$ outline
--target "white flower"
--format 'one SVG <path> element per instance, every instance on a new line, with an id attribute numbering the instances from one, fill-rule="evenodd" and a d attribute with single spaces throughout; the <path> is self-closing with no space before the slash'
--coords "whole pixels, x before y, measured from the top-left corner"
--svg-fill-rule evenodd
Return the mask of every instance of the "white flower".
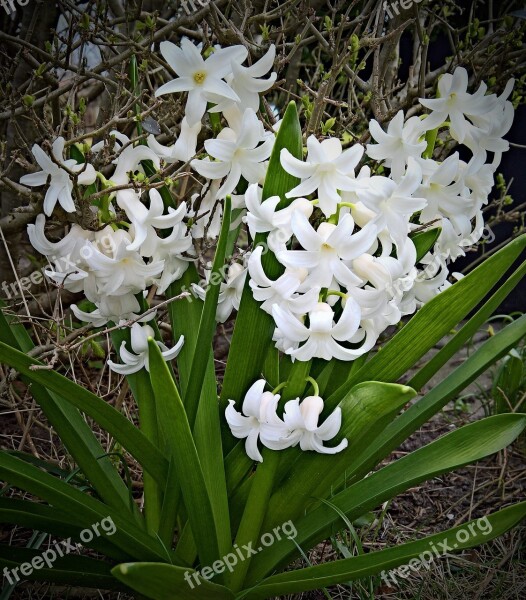
<path id="1" fill-rule="evenodd" d="M 116 186 L 123 186 L 129 184 L 130 176 L 141 168 L 140 163 L 144 160 L 151 160 L 156 168 L 160 169 L 160 162 L 159 158 L 155 152 L 147 146 L 142 145 L 134 146 L 129 145 L 124 148 L 117 157 L 115 170 L 111 178 L 111 182 Z M 122 189 L 114 192 L 119 206 L 124 211 L 131 222 L 136 221 L 142 222 L 148 218 L 148 210 L 144 204 L 140 201 L 140 194 L 130 187 L 129 189 Z"/>
<path id="2" fill-rule="evenodd" d="M 238 311 L 245 282 L 247 270 L 240 263 L 234 263 L 229 266 L 226 278 L 226 282 L 221 282 L 217 309 L 216 314 L 216 321 L 223 324 L 229 317 L 234 309 Z M 204 301 L 206 296 L 206 290 L 194 283 L 192 287 L 195 293 Z M 207 280 L 209 276 L 209 272 L 207 270 Z"/>
<path id="3" fill-rule="evenodd" d="M 233 435 L 240 440 L 246 438 L 245 447 L 248 456 L 253 460 L 262 462 L 263 460 L 258 448 L 258 440 L 261 436 L 262 441 L 266 446 L 266 436 L 272 432 L 272 439 L 268 442 L 275 447 L 274 438 L 285 438 L 289 432 L 280 418 L 276 415 L 277 404 L 281 396 L 263 391 L 266 383 L 264 379 L 260 379 L 251 386 L 244 397 L 242 408 L 243 415 L 235 409 L 235 404 L 234 400 L 229 400 L 229 404 L 225 411 L 225 417 Z M 283 448 L 288 446 L 282 444 Z"/>
<path id="4" fill-rule="evenodd" d="M 99 307 L 90 312 L 82 311 L 77 305 L 73 304 L 70 307 L 76 318 L 80 321 L 89 323 L 96 327 L 101 327 L 105 325 L 110 321 L 119 324 L 126 321 L 135 320 L 140 323 L 151 321 L 157 313 L 153 312 L 149 313 L 137 320 L 140 310 L 140 306 L 136 297 L 132 293 L 119 296 L 108 296 L 99 302 Z"/>
<path id="5" fill-rule="evenodd" d="M 439 126 L 449 118 L 451 135 L 455 140 L 462 143 L 469 132 L 473 129 L 473 125 L 466 119 L 465 115 L 470 117 L 483 115 L 493 110 L 498 100 L 494 94 L 486 95 L 487 86 L 482 82 L 478 91 L 473 95 L 467 92 L 468 82 L 468 74 L 465 68 L 457 67 L 453 74 L 443 74 L 438 83 L 438 90 L 440 97 L 433 99 L 419 99 L 422 105 L 432 110 L 431 114 L 427 116 L 423 123 L 426 129 L 433 129 Z"/>
<path id="6" fill-rule="evenodd" d="M 73 224 L 67 235 L 59 241 L 54 243 L 49 241 L 44 232 L 46 221 L 44 214 L 40 214 L 36 217 L 35 224 L 29 224 L 27 228 L 28 236 L 33 247 L 41 254 L 53 261 L 66 257 L 75 260 L 80 256 L 80 250 L 87 240 L 95 238 L 93 232 L 82 229 L 78 224 Z"/>
<path id="7" fill-rule="evenodd" d="M 275 136 L 266 134 L 263 125 L 252 109 L 247 109 L 244 113 L 241 126 L 238 132 L 226 127 L 222 130 L 215 140 L 205 140 L 205 148 L 208 154 L 218 160 L 216 161 L 194 159 L 190 165 L 202 176 L 212 179 L 219 179 L 228 176 L 217 193 L 217 198 L 223 198 L 234 191 L 242 176 L 250 183 L 259 183 L 265 175 L 265 165 L 262 163 L 270 157 Z"/>
<path id="8" fill-rule="evenodd" d="M 419 117 L 412 117 L 404 123 L 404 113 L 401 109 L 390 122 L 387 128 L 387 132 L 384 132 L 377 121 L 373 119 L 369 124 L 369 129 L 373 138 L 379 143 L 375 144 L 367 144 L 366 154 L 376 160 L 382 160 L 391 170 L 391 177 L 397 181 L 404 174 L 409 157 L 420 158 L 427 145 L 425 140 L 418 141 L 425 129 Z"/>
<path id="9" fill-rule="evenodd" d="M 307 269 L 288 269 L 275 281 L 270 280 L 265 273 L 261 261 L 263 247 L 258 245 L 249 258 L 248 267 L 250 278 L 249 282 L 254 298 L 261 303 L 261 309 L 272 315 L 272 305 L 278 305 L 288 310 L 294 314 L 305 314 L 314 308 L 317 303 L 321 288 L 312 287 L 304 294 L 298 293 L 308 274 Z"/>
<path id="10" fill-rule="evenodd" d="M 64 160 L 64 153 L 65 141 L 63 137 L 59 137 L 52 143 L 52 155 L 56 162 L 51 159 L 37 143 L 33 145 L 32 152 L 42 171 L 21 176 L 20 183 L 32 187 L 44 185 L 50 177 L 50 185 L 46 193 L 43 208 L 44 212 L 48 217 L 52 214 L 57 202 L 67 212 L 75 212 L 76 208 L 72 196 L 73 182 L 68 172 L 64 169 L 60 165 L 77 174 L 77 182 L 82 185 L 91 185 L 96 179 L 96 171 L 91 164 L 78 163 L 73 159 Z"/>
<path id="11" fill-rule="evenodd" d="M 420 216 L 420 223 L 426 223 L 443 216 L 447 217 L 459 231 L 467 229 L 474 207 L 474 202 L 466 197 L 460 196 L 464 187 L 462 180 L 459 176 L 460 170 L 459 154 L 455 152 L 440 164 L 430 160 L 425 162 L 429 174 L 424 176 L 424 180 L 415 193 L 426 198 L 428 204 L 423 209 Z"/>
<path id="12" fill-rule="evenodd" d="M 499 165 L 503 153 L 509 150 L 509 142 L 501 138 L 508 133 L 513 123 L 514 113 L 512 102 L 506 102 L 503 106 L 498 105 L 488 114 L 482 115 L 479 117 L 472 117 L 473 121 L 477 126 L 469 130 L 463 143 L 476 155 L 481 154 L 485 162 L 488 150 L 494 153 L 494 157 L 492 166 L 496 169 Z"/>
<path id="13" fill-rule="evenodd" d="M 135 294 L 131 293 L 117 295 L 101 295 L 96 302 L 98 313 L 101 317 L 106 317 L 108 321 L 115 323 L 137 318 L 141 311 L 140 306 Z"/>
<path id="14" fill-rule="evenodd" d="M 239 98 L 236 104 L 243 109 L 251 108 L 256 113 L 259 109 L 259 94 L 270 89 L 276 80 L 277 75 L 274 71 L 267 80 L 259 79 L 267 74 L 272 67 L 275 59 L 276 51 L 275 46 L 271 45 L 265 55 L 258 61 L 251 66 L 247 67 L 243 67 L 239 62 L 232 61 L 231 65 L 232 69 L 232 73 L 226 77 L 226 81 L 238 96 Z M 212 113 L 226 111 L 232 104 L 232 100 L 223 100 L 214 107 L 208 111 Z"/>
<path id="15" fill-rule="evenodd" d="M 151 282 L 152 278 L 160 274 L 163 268 L 163 262 L 151 263 L 147 265 L 137 251 L 129 250 L 132 241 L 128 233 L 123 230 L 113 231 L 109 225 L 104 231 L 106 236 L 110 237 L 112 241 L 112 247 L 108 249 L 103 248 L 102 250 L 91 242 L 86 243 L 90 251 L 86 259 L 86 263 L 96 276 L 95 287 L 91 289 L 85 286 L 86 295 L 92 302 L 97 302 L 100 295 L 119 295 L 129 293 L 135 294 L 143 291 Z"/>
<path id="16" fill-rule="evenodd" d="M 248 54 L 247 49 L 241 45 L 216 50 L 205 61 L 196 46 L 187 38 L 183 38 L 181 42 L 181 48 L 168 41 L 161 42 L 160 47 L 161 53 L 166 61 L 179 77 L 161 86 L 155 93 L 156 97 L 170 93 L 188 91 L 188 97 L 186 107 L 186 115 L 188 123 L 191 127 L 197 124 L 202 119 L 209 101 L 217 102 L 217 98 L 239 101 L 239 97 L 226 82 L 221 79 L 231 73 L 231 61 L 242 62 Z"/>
<path id="17" fill-rule="evenodd" d="M 318 190 L 319 207 L 327 218 L 336 212 L 338 203 L 342 200 L 337 190 L 351 191 L 356 189 L 357 185 L 354 175 L 354 170 L 363 155 L 364 148 L 358 144 L 343 152 L 340 140 L 336 138 L 330 138 L 319 142 L 312 134 L 307 141 L 308 152 L 306 162 L 297 159 L 285 148 L 281 150 L 281 164 L 286 171 L 294 176 L 302 179 L 301 183 L 286 194 L 287 198 L 306 196 Z"/>
<path id="18" fill-rule="evenodd" d="M 146 324 L 141 326 L 139 323 L 134 323 L 131 328 L 131 348 L 133 352 L 127 350 L 125 341 L 123 341 L 119 350 L 120 357 L 123 364 L 117 364 L 108 359 L 108 365 L 112 371 L 124 375 L 132 374 L 138 372 L 144 367 L 149 372 L 149 355 L 148 338 L 155 339 L 155 333 L 152 327 Z M 176 344 L 172 349 L 168 349 L 165 344 L 159 341 L 155 342 L 161 350 L 162 355 L 165 361 L 170 361 L 176 357 L 184 344 L 184 336 L 181 336 Z"/>
<path id="19" fill-rule="evenodd" d="M 113 141 L 112 151 L 116 153 L 120 152 L 122 148 L 130 143 L 130 138 L 126 135 L 122 133 L 117 130 L 110 131 L 110 136 Z M 91 152 L 96 153 L 100 152 L 106 145 L 106 141 L 107 140 L 103 139 L 91 147 Z M 112 164 L 117 164 L 119 158 L 115 158 L 112 162 Z"/>
<path id="20" fill-rule="evenodd" d="M 368 251 L 376 239 L 377 230 L 375 225 L 369 224 L 357 233 L 353 234 L 354 222 L 350 214 L 344 215 L 337 225 L 326 222 L 321 223 L 316 231 L 311 225 L 305 215 L 298 211 L 292 214 L 291 224 L 293 232 L 303 250 L 284 250 L 277 253 L 277 260 L 288 268 L 308 268 L 309 274 L 305 282 L 306 287 L 314 286 L 322 288 L 329 288 L 335 279 L 338 284 L 345 286 L 361 285 L 361 281 L 346 265 L 344 261 L 349 261 Z"/>
<path id="21" fill-rule="evenodd" d="M 172 146 L 165 146 L 159 143 L 152 134 L 148 136 L 147 142 L 149 147 L 162 159 L 169 163 L 177 161 L 187 162 L 196 154 L 197 140 L 202 127 L 201 121 L 198 121 L 194 126 L 190 126 L 186 117 L 182 119 L 180 135 Z"/>
<path id="22" fill-rule="evenodd" d="M 255 184 L 249 186 L 245 194 L 245 202 L 248 213 L 242 220 L 247 223 L 251 235 L 254 240 L 257 233 L 269 233 L 268 242 L 271 249 L 275 252 L 292 237 L 291 219 L 294 212 L 299 210 L 307 219 L 311 216 L 313 209 L 313 204 L 304 198 L 298 198 L 291 202 L 287 207 L 280 210 L 276 210 L 281 200 L 279 196 L 273 196 L 262 201 L 262 189 Z"/>
<path id="23" fill-rule="evenodd" d="M 145 257 L 151 257 L 155 253 L 159 239 L 156 234 L 155 229 L 163 229 L 170 228 L 181 222 L 186 213 L 186 206 L 183 202 L 176 210 L 170 207 L 168 209 L 168 214 L 164 215 L 164 204 L 160 193 L 155 189 L 149 190 L 150 206 L 145 216 L 141 219 L 130 219 L 133 225 L 134 235 L 134 239 L 127 249 L 128 251 L 140 250 L 141 255 Z"/>
<path id="24" fill-rule="evenodd" d="M 158 238 L 156 250 L 152 258 L 153 263 L 161 261 L 164 263 L 163 271 L 159 279 L 154 279 L 153 283 L 157 285 L 159 294 L 164 293 L 170 284 L 181 278 L 189 265 L 194 259 L 183 254 L 193 249 L 192 239 L 184 223 L 182 223 L 173 229 L 172 233 L 167 238 Z"/>
<path id="25" fill-rule="evenodd" d="M 418 188 L 422 180 L 422 172 L 417 162 L 410 157 L 407 172 L 398 184 L 389 178 L 376 176 L 371 178 L 369 188 L 357 192 L 363 204 L 378 214 L 374 221 L 380 231 L 386 227 L 397 245 L 403 245 L 404 241 L 407 236 L 409 227 L 409 216 L 427 206 L 426 198 L 412 196 Z"/>
<path id="26" fill-rule="evenodd" d="M 318 420 L 325 404 L 320 396 L 308 396 L 300 402 L 298 398 L 285 403 L 283 420 L 285 424 L 292 432 L 287 440 L 291 446 L 295 446 L 299 443 L 301 449 L 305 451 L 313 451 L 325 454 L 336 454 L 348 447 L 348 439 L 344 439 L 335 447 L 325 447 L 322 442 L 332 440 L 338 433 L 341 427 L 342 415 L 340 406 L 336 408 L 332 413 L 322 424 L 318 426 Z"/>
<path id="27" fill-rule="evenodd" d="M 296 316 L 276 305 L 272 309 L 272 313 L 278 328 L 277 336 L 282 338 L 288 342 L 288 347 L 285 351 L 294 359 L 306 361 L 316 357 L 328 360 L 335 358 L 342 360 L 353 360 L 367 351 L 374 345 L 375 339 L 367 339 L 362 347 L 355 349 L 347 349 L 336 342 L 359 341 L 364 337 L 359 331 L 361 316 L 360 308 L 355 300 L 349 297 L 338 322 L 334 324 L 334 311 L 328 303 L 318 303 L 314 309 L 309 312 L 309 327 L 305 326 Z M 302 346 L 294 349 L 294 344 L 298 344 L 305 341 Z"/>

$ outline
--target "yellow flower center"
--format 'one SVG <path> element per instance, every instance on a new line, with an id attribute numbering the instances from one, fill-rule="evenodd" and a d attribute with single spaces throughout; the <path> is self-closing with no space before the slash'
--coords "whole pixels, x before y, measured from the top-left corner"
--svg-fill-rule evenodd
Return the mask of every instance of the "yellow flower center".
<path id="1" fill-rule="evenodd" d="M 205 81 L 206 77 L 206 72 L 200 71 L 194 73 L 193 78 L 196 84 L 201 85 Z"/>

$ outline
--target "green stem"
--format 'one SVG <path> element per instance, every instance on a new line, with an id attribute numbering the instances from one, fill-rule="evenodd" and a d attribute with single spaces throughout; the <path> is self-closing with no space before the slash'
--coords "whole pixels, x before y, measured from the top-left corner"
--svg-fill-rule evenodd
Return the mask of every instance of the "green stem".
<path id="1" fill-rule="evenodd" d="M 309 376 L 304 379 L 310 383 L 311 383 L 312 387 L 313 387 L 314 393 L 315 396 L 319 396 L 319 388 L 318 384 L 315 379 L 310 376 Z"/>
<path id="2" fill-rule="evenodd" d="M 138 406 L 140 428 L 143 434 L 156 446 L 159 444 L 157 414 L 152 390 L 147 373 L 143 371 L 133 375 L 128 375 L 128 381 L 134 393 L 134 396 Z M 157 481 L 146 472 L 143 473 L 144 488 L 144 511 L 148 532 L 155 536 L 159 530 L 162 499 L 162 493 Z"/>
<path id="3" fill-rule="evenodd" d="M 428 159 L 432 157 L 436 142 L 439 128 L 427 131 L 425 138 L 427 143 L 427 146 L 423 154 L 423 158 Z"/>
<path id="4" fill-rule="evenodd" d="M 258 467 L 254 476 L 249 495 L 238 531 L 232 552 L 235 552 L 235 546 L 240 548 L 251 543 L 254 549 L 258 549 L 258 539 L 273 488 L 275 476 L 281 457 L 279 453 L 265 448 L 262 454 L 264 461 Z M 226 585 L 235 592 L 241 590 L 251 562 L 251 555 L 237 564 L 232 573 L 227 578 Z"/>

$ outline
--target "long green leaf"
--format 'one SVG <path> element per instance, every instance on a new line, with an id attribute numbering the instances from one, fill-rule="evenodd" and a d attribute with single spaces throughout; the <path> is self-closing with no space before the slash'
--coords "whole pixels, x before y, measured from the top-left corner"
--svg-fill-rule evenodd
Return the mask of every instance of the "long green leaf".
<path id="1" fill-rule="evenodd" d="M 210 275 L 210 281 L 206 291 L 205 301 L 200 321 L 195 350 L 187 388 L 184 397 L 184 402 L 191 429 L 193 429 L 198 407 L 202 384 L 206 372 L 211 347 L 216 327 L 216 313 L 220 289 L 220 284 L 224 279 L 223 274 L 231 213 L 231 199 L 227 196 L 224 207 L 222 227 Z M 206 400 L 216 403 L 215 394 L 214 397 Z"/>
<path id="2" fill-rule="evenodd" d="M 511 293 L 526 274 L 526 260 L 513 274 L 469 320 L 454 336 L 451 340 L 432 357 L 418 372 L 411 380 L 408 384 L 417 389 L 421 389 L 446 362 L 466 343 L 473 337 L 481 325 L 488 320 L 504 300 Z"/>
<path id="3" fill-rule="evenodd" d="M 49 392 L 40 384 L 33 383 L 31 389 L 32 396 L 40 407 L 79 467 L 96 491 L 110 506 L 138 513 L 131 497 L 131 493 L 126 486 L 109 458 L 87 423 L 83 419 L 78 410 L 56 394 Z M 11 322 L 10 324 L 0 309 L 0 341 L 19 348 L 24 352 L 29 352 L 34 346 L 30 337 L 22 325 Z M 24 382 L 29 384 L 31 380 L 27 377 L 23 377 Z"/>
<path id="4" fill-rule="evenodd" d="M 115 533 L 110 537 L 113 544 L 128 554 L 140 559 L 165 560 L 170 559 L 158 540 L 147 535 L 144 531 L 136 526 L 135 521 L 131 521 L 127 512 L 123 514 L 84 493 L 70 485 L 7 453 L 0 451 L 0 478 L 12 485 L 28 492 L 46 501 L 65 513 L 70 518 L 75 520 L 84 527 L 89 527 L 101 521 L 107 517 L 111 517 L 116 527 Z"/>
<path id="5" fill-rule="evenodd" d="M 161 452 L 131 423 L 120 413 L 111 406 L 95 395 L 57 372 L 30 368 L 42 364 L 0 341 L 0 361 L 14 368 L 32 381 L 45 387 L 59 396 L 92 418 L 134 456 L 144 469 L 161 482 L 166 481 L 168 462 Z"/>
<path id="6" fill-rule="evenodd" d="M 225 477 L 221 446 L 222 444 L 217 391 L 212 349 L 213 336 L 216 329 L 215 317 L 220 286 L 220 275 L 224 267 L 229 235 L 230 213 L 230 197 L 225 200 L 224 217 L 211 275 L 212 284 L 217 277 L 218 282 L 209 286 L 204 305 L 201 300 L 192 296 L 189 301 L 170 305 L 170 316 L 175 338 L 184 335 L 185 343 L 178 359 L 178 368 L 181 388 L 185 406 L 197 411 L 193 428 L 195 442 L 208 491 L 217 528 L 219 550 L 221 555 L 227 552 L 231 542 L 230 525 Z M 195 265 L 190 265 L 181 281 L 169 288 L 171 297 L 191 288 L 192 283 L 197 283 L 199 279 Z M 167 506 L 176 499 L 168 497 L 176 492 L 173 486 L 165 492 Z M 184 557 L 179 547 L 178 552 L 182 560 L 191 561 L 193 557 Z M 168 535 L 170 526 L 169 522 L 163 529 L 163 535 Z M 190 544 L 191 549 L 195 548 L 195 544 Z"/>
<path id="7" fill-rule="evenodd" d="M 46 566 L 34 570 L 26 576 L 17 571 L 16 575 L 22 580 L 26 579 L 30 580 L 47 581 L 55 584 L 70 585 L 81 587 L 122 591 L 126 588 L 111 575 L 111 565 L 105 562 L 84 556 L 67 555 L 62 558 L 58 557 L 56 561 L 50 562 L 51 567 Z M 0 569 L 10 571 L 11 579 L 16 582 L 14 570 L 24 563 L 30 563 L 34 558 L 42 555 L 42 551 L 23 548 L 16 548 L 0 544 Z"/>
<path id="8" fill-rule="evenodd" d="M 113 575 L 118 579 L 147 598 L 154 600 L 234 600 L 234 594 L 228 589 L 201 578 L 194 579 L 195 570 L 155 563 L 128 563 L 116 566 L 112 571 Z"/>
<path id="9" fill-rule="evenodd" d="M 175 469 L 201 561 L 205 564 L 210 564 L 219 557 L 216 526 L 209 496 L 185 409 L 174 381 L 155 341 L 149 339 L 150 375 L 161 426 Z"/>
<path id="10" fill-rule="evenodd" d="M 429 392 L 411 406 L 388 426 L 382 434 L 368 445 L 360 456 L 355 472 L 356 477 L 363 476 L 442 408 L 489 367 L 516 345 L 519 340 L 526 335 L 526 315 L 525 315 L 499 332 L 487 341 L 472 355 Z"/>
<path id="11" fill-rule="evenodd" d="M 440 533 L 398 546 L 349 558 L 276 575 L 262 581 L 258 586 L 239 595 L 237 599 L 256 600 L 299 593 L 347 582 L 384 572 L 387 578 L 389 571 L 401 565 L 410 565 L 411 559 L 418 557 L 422 569 L 447 553 L 458 551 L 476 546 L 494 539 L 517 525 L 526 515 L 526 502 L 521 502 L 491 514 L 481 519 L 477 519 Z M 405 569 L 405 574 L 412 569 Z"/>
<path id="12" fill-rule="evenodd" d="M 75 540 L 80 542 L 80 533 L 83 528 L 79 523 L 77 519 L 67 515 L 62 511 L 54 507 L 31 501 L 1 497 L 0 502 L 0 523 L 5 523 L 48 533 L 60 538 L 66 539 L 70 537 Z M 100 537 L 95 536 L 91 542 L 83 544 L 96 550 L 106 556 L 120 562 L 131 559 L 131 555 L 115 547 L 111 542 L 111 537 L 104 536 Z"/>
<path id="13" fill-rule="evenodd" d="M 489 417 L 456 430 L 390 464 L 369 476 L 359 481 L 331 498 L 331 503 L 337 510 L 330 509 L 325 505 L 320 506 L 296 522 L 298 536 L 294 541 L 286 540 L 277 541 L 270 549 L 265 549 L 253 559 L 249 582 L 253 585 L 263 576 L 287 562 L 290 557 L 296 555 L 298 546 L 307 548 L 329 536 L 333 528 L 340 529 L 346 526 L 340 521 L 339 510 L 352 520 L 356 518 L 414 485 L 467 464 L 477 461 L 504 448 L 513 442 L 526 426 L 526 415 L 518 414 L 510 414 Z"/>

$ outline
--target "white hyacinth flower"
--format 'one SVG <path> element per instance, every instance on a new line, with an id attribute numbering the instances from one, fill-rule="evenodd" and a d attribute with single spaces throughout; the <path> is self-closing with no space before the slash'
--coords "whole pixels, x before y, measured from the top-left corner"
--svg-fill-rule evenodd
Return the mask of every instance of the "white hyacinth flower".
<path id="1" fill-rule="evenodd" d="M 273 196 L 262 201 L 262 189 L 255 184 L 249 186 L 245 194 L 245 202 L 247 213 L 243 220 L 248 226 L 250 234 L 253 239 L 259 233 L 269 233 L 267 240 L 270 248 L 275 252 L 290 240 L 292 235 L 291 220 L 292 214 L 297 210 L 309 218 L 313 211 L 313 204 L 304 198 L 296 198 L 285 208 L 277 211 L 277 207 L 281 200 L 279 196 Z"/>
<path id="2" fill-rule="evenodd" d="M 380 231 L 387 227 L 392 238 L 399 246 L 403 246 L 409 230 L 409 219 L 412 214 L 427 207 L 427 198 L 413 196 L 422 182 L 422 171 L 419 165 L 413 158 L 409 158 L 407 172 L 398 183 L 386 177 L 375 176 L 370 179 L 369 186 L 357 192 L 363 205 L 376 213 L 377 217 L 373 221 Z"/>
<path id="3" fill-rule="evenodd" d="M 186 117 L 182 119 L 180 135 L 172 146 L 165 146 L 159 143 L 151 133 L 147 140 L 148 145 L 159 157 L 168 163 L 172 163 L 176 161 L 188 162 L 196 153 L 197 143 L 198 136 L 202 127 L 201 121 L 198 121 L 194 126 L 190 126 Z"/>
<path id="4" fill-rule="evenodd" d="M 358 185 L 355 179 L 354 170 L 362 157 L 364 150 L 362 146 L 356 144 L 343 152 L 340 140 L 336 138 L 330 138 L 319 142 L 314 135 L 310 135 L 307 141 L 308 154 L 305 162 L 297 159 L 285 148 L 281 150 L 281 163 L 284 169 L 293 176 L 300 178 L 302 182 L 286 194 L 287 198 L 306 196 L 318 190 L 319 207 L 327 218 L 336 212 L 338 203 L 342 200 L 337 190 L 354 191 Z"/>
<path id="5" fill-rule="evenodd" d="M 201 175 L 210 179 L 219 179 L 227 177 L 217 193 L 217 198 L 223 198 L 234 191 L 242 176 L 250 183 L 259 183 L 265 175 L 265 167 L 264 163 L 270 156 L 274 142 L 274 136 L 266 133 L 262 124 L 252 109 L 247 109 L 244 113 L 240 128 L 237 132 L 230 128 L 223 128 L 216 139 L 205 141 L 205 148 L 208 154 L 217 161 L 195 159 L 191 161 L 191 167 Z"/>
<path id="6" fill-rule="evenodd" d="M 305 282 L 306 286 L 316 286 L 322 288 L 329 288 L 335 279 L 338 284 L 345 286 L 355 286 L 363 283 L 347 266 L 344 261 L 349 261 L 368 251 L 376 240 L 377 229 L 375 225 L 369 224 L 357 233 L 353 234 L 354 226 L 354 221 L 350 214 L 344 215 L 337 225 L 326 222 L 321 223 L 316 231 L 302 213 L 297 211 L 293 213 L 291 221 L 292 230 L 303 250 L 285 250 L 278 252 L 277 257 L 282 264 L 290 268 L 305 268 L 309 270 L 309 275 Z"/>
<path id="7" fill-rule="evenodd" d="M 150 204 L 144 219 L 133 219 L 134 241 L 128 246 L 127 250 L 131 251 L 140 250 L 141 255 L 145 257 L 150 257 L 154 255 L 159 240 L 155 230 L 171 228 L 181 222 L 186 213 L 186 206 L 183 202 L 176 210 L 170 207 L 168 209 L 168 214 L 164 215 L 164 204 L 160 193 L 155 189 L 149 190 Z"/>
<path id="8" fill-rule="evenodd" d="M 52 153 L 55 163 L 37 143 L 32 146 L 32 153 L 42 170 L 37 172 L 25 175 L 20 178 L 20 183 L 32 187 L 44 186 L 50 177 L 50 184 L 45 196 L 43 208 L 44 212 L 47 216 L 51 215 L 57 203 L 67 212 L 75 212 L 76 208 L 72 197 L 73 183 L 71 176 L 62 166 L 76 174 L 78 183 L 82 185 L 91 185 L 96 179 L 96 172 L 92 164 L 78 163 L 73 159 L 64 160 L 65 139 L 59 136 L 52 144 Z"/>
<path id="9" fill-rule="evenodd" d="M 481 116 L 492 111 L 497 104 L 497 98 L 494 94 L 486 95 L 487 86 L 482 82 L 476 94 L 471 94 L 467 92 L 469 78 L 466 69 L 462 67 L 457 67 L 453 74 L 445 74 L 439 79 L 438 86 L 439 97 L 432 99 L 419 98 L 421 104 L 432 111 L 426 118 L 423 123 L 426 129 L 434 129 L 449 119 L 451 136 L 462 144 L 468 134 L 474 127 L 465 117 Z"/>
<path id="10" fill-rule="evenodd" d="M 322 424 L 318 425 L 319 417 L 324 407 L 323 399 L 319 396 L 310 396 L 303 399 L 300 404 L 299 398 L 285 403 L 283 421 L 291 431 L 288 441 L 291 446 L 295 446 L 299 443 L 301 449 L 305 451 L 313 451 L 324 454 L 336 454 L 348 447 L 348 439 L 343 439 L 336 447 L 325 447 L 323 442 L 332 440 L 338 433 L 341 427 L 342 417 L 341 408 L 337 407 Z"/>
<path id="11" fill-rule="evenodd" d="M 269 392 L 263 392 L 266 383 L 264 379 L 260 379 L 253 384 L 246 393 L 242 406 L 242 414 L 236 410 L 234 400 L 229 400 L 229 404 L 225 411 L 225 417 L 233 435 L 239 439 L 246 439 L 245 448 L 248 456 L 253 460 L 263 462 L 258 446 L 259 437 L 266 446 L 266 436 L 272 434 L 269 443 L 273 444 L 274 438 L 286 438 L 289 432 L 282 420 L 277 415 L 276 410 L 280 396 Z M 281 447 L 285 448 L 289 444 L 285 443 Z"/>
<path id="12" fill-rule="evenodd" d="M 226 281 L 220 283 L 220 290 L 216 314 L 216 321 L 223 324 L 230 316 L 233 310 L 238 310 L 240 303 L 246 278 L 247 270 L 240 263 L 232 263 L 228 269 Z M 199 298 L 204 301 L 206 296 L 206 290 L 196 284 L 192 284 L 192 289 Z M 207 278 L 210 276 L 207 270 Z"/>
<path id="13" fill-rule="evenodd" d="M 179 77 L 164 84 L 154 93 L 156 97 L 170 93 L 187 91 L 186 117 L 190 126 L 195 126 L 202 119 L 209 101 L 216 102 L 218 98 L 232 100 L 237 102 L 241 99 L 223 79 L 232 71 L 231 62 L 241 62 L 246 58 L 248 51 L 244 46 L 240 45 L 216 50 L 205 60 L 196 46 L 187 38 L 183 38 L 180 47 L 168 41 L 161 42 L 160 51 L 166 61 Z"/>
<path id="14" fill-rule="evenodd" d="M 98 302 L 100 295 L 120 295 L 129 293 L 136 294 L 144 291 L 156 276 L 162 272 L 164 266 L 162 261 L 146 264 L 138 252 L 128 249 L 132 242 L 128 233 L 123 230 L 114 231 L 109 225 L 103 230 L 105 235 L 112 240 L 111 248 L 104 248 L 87 241 L 86 263 L 95 276 L 95 286 L 93 290 L 85 286 L 85 293 L 91 301 Z"/>
<path id="15" fill-rule="evenodd" d="M 248 268 L 250 276 L 250 286 L 255 300 L 262 302 L 261 309 L 272 315 L 272 306 L 277 305 L 287 309 L 294 314 L 304 314 L 312 310 L 317 303 L 321 288 L 317 287 L 310 288 L 304 294 L 298 293 L 302 287 L 308 274 L 307 269 L 286 269 L 284 274 L 274 281 L 270 280 L 265 273 L 261 261 L 263 246 L 257 246 L 250 256 L 248 263 Z"/>
<path id="16" fill-rule="evenodd" d="M 349 349 L 342 346 L 337 342 L 354 341 L 359 341 L 364 337 L 359 332 L 361 313 L 359 305 L 353 298 L 349 297 L 346 302 L 338 323 L 334 323 L 334 311 L 328 303 L 319 303 L 308 313 L 309 323 L 308 327 L 290 312 L 277 305 L 273 306 L 272 313 L 278 329 L 276 337 L 281 338 L 285 352 L 291 356 L 293 360 L 307 361 L 315 357 L 322 358 L 327 361 L 336 358 L 342 360 L 353 360 L 367 351 L 374 345 L 375 338 L 368 336 L 362 346 L 356 349 Z M 306 342 L 298 347 L 294 347 L 303 342 Z"/>
<path id="17" fill-rule="evenodd" d="M 271 45 L 265 55 L 258 61 L 252 65 L 244 68 L 240 63 L 233 61 L 231 62 L 232 73 L 226 77 L 226 81 L 238 96 L 240 100 L 236 103 L 239 108 L 245 109 L 249 108 L 256 112 L 259 110 L 259 105 L 260 99 L 259 94 L 270 89 L 276 80 L 277 76 L 275 72 L 271 73 L 268 79 L 262 79 L 271 69 L 275 60 L 276 50 L 275 46 Z M 208 111 L 212 113 L 223 112 L 229 109 L 232 105 L 234 101 L 226 99 L 221 101 L 215 106 Z"/>
<path id="18" fill-rule="evenodd" d="M 374 118 L 369 124 L 370 133 L 377 144 L 368 144 L 366 148 L 367 155 L 375 160 L 382 161 L 391 171 L 391 177 L 397 181 L 401 178 L 405 171 L 409 157 L 420 158 L 427 145 L 426 140 L 418 141 L 424 131 L 423 122 L 417 117 L 412 117 L 404 123 L 404 113 L 401 109 L 389 123 L 385 133 Z"/>
<path id="19" fill-rule="evenodd" d="M 141 326 L 139 323 L 134 323 L 131 328 L 131 348 L 133 352 L 127 350 L 125 341 L 122 342 L 119 352 L 122 364 L 118 364 L 108 359 L 108 365 L 112 371 L 124 375 L 134 374 L 144 368 L 149 372 L 149 355 L 148 338 L 154 339 L 155 333 L 152 327 L 146 324 Z M 159 341 L 154 342 L 159 346 L 164 360 L 168 362 L 176 357 L 180 351 L 184 343 L 184 336 L 181 336 L 176 344 L 172 349 L 168 349 L 165 344 Z"/>

